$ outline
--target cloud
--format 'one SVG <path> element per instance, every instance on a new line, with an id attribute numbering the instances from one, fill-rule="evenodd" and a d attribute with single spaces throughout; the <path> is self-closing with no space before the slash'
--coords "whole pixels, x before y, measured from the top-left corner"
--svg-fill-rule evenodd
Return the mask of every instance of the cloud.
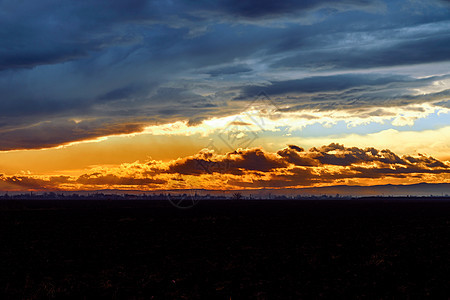
<path id="1" fill-rule="evenodd" d="M 96 186 L 108 185 L 109 186 L 140 186 L 159 185 L 167 182 L 161 179 L 145 178 L 120 177 L 116 175 L 112 174 L 106 174 L 108 175 L 97 173 L 91 174 L 84 174 L 79 177 L 75 182 L 87 186 L 91 185 Z"/>
<path id="2" fill-rule="evenodd" d="M 441 90 L 422 96 L 414 89 L 434 84 L 430 80 L 398 75 L 398 70 L 389 70 L 384 74 L 363 74 L 359 72 L 373 73 L 374 68 L 448 61 L 449 44 L 449 7 L 434 1 L 426 4 L 410 3 L 409 7 L 420 8 L 421 14 L 405 8 L 402 1 L 388 2 L 363 0 L 329 1 L 238 1 L 232 0 L 187 2 L 181 1 L 67 1 L 44 0 L 37 2 L 0 1 L 0 140 L 7 141 L 0 145 L 0 150 L 48 147 L 63 143 L 99 137 L 115 128 L 115 134 L 128 133 L 131 123 L 138 132 L 145 125 L 188 121 L 192 126 L 208 118 L 236 115 L 262 87 L 285 109 L 293 111 L 308 108 L 345 110 L 378 105 L 390 106 L 447 99 L 448 93 Z M 424 67 L 426 77 L 435 77 L 434 69 Z M 86 127 L 79 131 L 81 125 L 71 124 L 72 120 L 81 120 Z M 336 70 L 347 74 L 322 73 Z"/>
<path id="3" fill-rule="evenodd" d="M 21 68 L 30 68 L 45 64 L 55 64 L 78 59 L 89 56 L 91 52 L 100 51 L 111 46 L 136 44 L 143 38 L 138 29 L 134 35 L 127 27 L 141 27 L 162 25 L 174 28 L 189 27 L 191 32 L 195 32 L 218 17 L 235 21 L 241 19 L 255 19 L 279 18 L 286 14 L 293 15 L 300 13 L 307 13 L 323 7 L 329 7 L 337 10 L 360 9 L 367 9 L 374 6 L 374 1 L 342 1 L 339 5 L 332 1 L 310 1 L 306 2 L 290 1 L 279 3 L 268 1 L 247 1 L 243 3 L 238 1 L 230 0 L 212 2 L 208 1 L 200 1 L 188 4 L 183 1 L 153 1 L 135 0 L 126 2 L 117 0 L 109 1 L 79 1 L 75 3 L 68 1 L 56 2 L 45 0 L 38 4 L 30 2 L 22 4 L 6 1 L 0 2 L 0 10 L 2 14 L 0 26 L 9 30 L 0 31 L 0 39 L 9 45 L 2 49 L 0 59 L 0 69 Z M 35 47 L 24 47 L 24 43 Z"/>
<path id="4" fill-rule="evenodd" d="M 265 187 L 300 187 L 358 183 L 364 185 L 386 183 L 448 182 L 450 178 L 450 164 L 432 157 L 420 154 L 415 156 L 409 155 L 400 156 L 387 149 L 379 150 L 372 147 L 366 148 L 348 147 L 335 143 L 312 148 L 307 151 L 295 145 L 291 145 L 276 152 L 269 152 L 258 148 L 241 149 L 221 155 L 206 149 L 194 155 L 166 162 L 159 161 L 139 162 L 112 167 L 108 166 L 94 168 L 87 172 L 78 176 L 41 176 L 29 174 L 0 176 L 0 187 L 6 190 L 93 190 L 106 188 L 147 190 L 176 188 L 185 183 L 185 188 L 234 189 L 240 187 L 252 188 Z"/>
<path id="5" fill-rule="evenodd" d="M 0 131 L 0 137 L 2 141 L 0 145 L 0 150 L 31 149 L 38 149 L 55 147 L 74 142 L 95 139 L 99 137 L 118 134 L 126 134 L 141 131 L 144 127 L 142 123 L 137 122 L 133 123 L 120 122 L 119 120 L 112 120 L 98 119 L 96 120 L 89 120 L 77 122 L 72 120 L 57 120 L 39 123 L 28 127 L 12 130 Z"/>
<path id="6" fill-rule="evenodd" d="M 0 174 L 0 188 L 7 190 L 11 189 L 26 190 L 50 190 L 59 189 L 59 186 L 63 184 L 69 183 L 71 179 L 69 176 L 53 176 L 49 178 L 47 177 L 36 177 L 23 175 L 13 176 L 5 176 L 2 174 Z"/>
<path id="7" fill-rule="evenodd" d="M 319 148 L 312 147 L 309 151 L 299 151 L 291 146 L 278 152 L 279 155 L 285 158 L 291 163 L 298 166 L 316 166 L 323 165 L 348 166 L 353 166 L 359 164 L 366 164 L 382 166 L 386 165 L 393 166 L 399 166 L 402 168 L 409 167 L 416 171 L 427 172 L 427 168 L 437 168 L 441 171 L 448 172 L 450 167 L 442 162 L 432 157 L 428 157 L 420 154 L 418 157 L 406 156 L 400 157 L 388 149 L 380 150 L 371 147 L 362 149 L 357 147 L 347 148 L 340 144 L 332 143 L 327 146 L 323 146 Z M 403 172 L 405 170 L 399 169 Z"/>
<path id="8" fill-rule="evenodd" d="M 246 73 L 251 71 L 253 70 L 246 65 L 242 64 L 241 65 L 229 66 L 221 67 L 210 70 L 205 72 L 213 77 L 228 75 L 232 75 L 242 73 Z"/>
<path id="9" fill-rule="evenodd" d="M 308 77 L 294 80 L 278 81 L 274 81 L 267 85 L 263 86 L 246 86 L 242 88 L 242 94 L 240 98 L 257 95 L 262 89 L 267 95 L 279 95 L 297 93 L 307 93 L 330 92 L 343 91 L 352 88 L 370 86 L 383 86 L 389 84 L 412 82 L 416 81 L 417 83 L 421 81 L 405 76 L 399 76 L 376 74 L 342 74 L 338 75 L 322 76 Z"/>
<path id="10" fill-rule="evenodd" d="M 274 81 L 261 85 L 247 85 L 241 87 L 239 95 L 232 100 L 237 101 L 251 101 L 256 95 L 262 91 L 267 94 L 278 108 L 278 112 L 291 112 L 314 109 L 321 110 L 358 110 L 371 107 L 404 107 L 408 105 L 439 101 L 447 98 L 450 94 L 450 89 L 446 89 L 446 85 L 441 86 L 441 90 L 433 91 L 426 93 L 417 94 L 417 90 L 429 87 L 442 80 L 449 80 L 449 75 L 435 76 L 423 78 L 414 78 L 410 76 L 381 74 L 380 73 L 364 74 L 349 73 L 336 75 L 307 77 L 293 80 Z M 389 111 L 378 110 L 378 115 L 389 116 Z M 444 102 L 440 102 L 439 106 L 445 106 Z M 363 116 L 358 113 L 358 117 Z"/>
<path id="11" fill-rule="evenodd" d="M 392 66 L 429 63 L 449 60 L 447 53 L 450 52 L 450 36 L 448 32 L 450 25 L 449 21 L 438 22 L 432 26 L 428 24 L 410 28 L 386 30 L 362 33 L 353 33 L 336 34 L 335 39 L 339 46 L 331 48 L 318 48 L 308 51 L 302 51 L 274 62 L 273 67 L 312 69 L 332 70 L 335 69 L 359 69 Z M 378 40 L 383 36 L 383 41 Z"/>
<path id="12" fill-rule="evenodd" d="M 0 31 L 0 39 L 9 46 L 2 49 L 0 59 L 0 69 L 23 68 L 32 68 L 40 65 L 55 64 L 90 56 L 92 52 L 100 51 L 111 46 L 133 44 L 139 41 L 138 37 L 120 29 L 120 27 L 135 23 L 157 22 L 162 20 L 163 16 L 156 8 L 158 1 L 150 2 L 143 0 L 122 1 L 118 0 L 108 1 L 79 1 L 75 3 L 65 0 L 57 2 L 44 0 L 39 3 L 30 2 L 22 3 L 15 3 L 11 1 L 1 1 L 0 6 L 1 16 L 0 26 L 8 30 Z M 161 9 L 165 9 L 162 4 Z"/>
<path id="13" fill-rule="evenodd" d="M 226 173 L 237 175 L 243 174 L 244 171 L 251 171 L 268 172 L 278 168 L 287 167 L 287 162 L 280 160 L 275 154 L 267 153 L 257 148 L 255 149 L 239 149 L 233 152 L 230 152 L 224 155 L 218 155 L 211 151 L 204 151 L 194 156 L 181 159 L 174 162 L 169 165 L 169 172 L 173 173 L 190 175 L 197 174 L 208 174 L 225 172 Z"/>

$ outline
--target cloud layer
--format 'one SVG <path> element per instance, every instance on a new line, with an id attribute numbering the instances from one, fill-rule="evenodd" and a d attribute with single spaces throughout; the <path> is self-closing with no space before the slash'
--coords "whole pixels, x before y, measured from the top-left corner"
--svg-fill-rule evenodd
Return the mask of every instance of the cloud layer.
<path id="1" fill-rule="evenodd" d="M 284 110 L 300 112 L 305 109 L 344 110 L 378 106 L 403 106 L 415 103 L 436 103 L 448 100 L 449 90 L 448 71 L 437 72 L 434 64 L 449 65 L 450 39 L 450 7 L 446 1 L 419 2 L 354 0 L 337 1 L 199 1 L 192 3 L 181 1 L 55 1 L 46 0 L 37 2 L 0 1 L 0 18 L 0 150 L 44 148 L 114 134 L 137 132 L 150 125 L 186 121 L 193 126 L 209 118 L 237 114 L 250 104 L 262 89 Z M 420 74 L 404 69 L 422 64 Z"/>
<path id="2" fill-rule="evenodd" d="M 299 146 L 291 145 L 276 152 L 268 152 L 259 148 L 241 149 L 221 155 L 205 149 L 194 155 L 166 162 L 158 161 L 138 162 L 112 167 L 98 167 L 78 176 L 41 176 L 30 174 L 0 175 L 0 190 L 85 190 L 118 189 L 155 190 L 185 188 L 229 189 L 270 187 L 271 188 L 321 186 L 345 184 L 355 185 L 368 185 L 380 183 L 401 183 L 438 182 L 450 182 L 450 164 L 422 154 L 414 156 L 409 155 L 399 156 L 387 149 L 347 147 L 340 144 L 333 143 L 319 148 L 314 147 L 306 151 Z"/>

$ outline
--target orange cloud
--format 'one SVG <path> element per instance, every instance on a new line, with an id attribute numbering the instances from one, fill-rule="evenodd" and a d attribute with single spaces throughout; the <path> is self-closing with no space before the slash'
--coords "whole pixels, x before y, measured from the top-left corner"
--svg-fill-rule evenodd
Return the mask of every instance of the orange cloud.
<path id="1" fill-rule="evenodd" d="M 276 154 L 272 153 L 268 153 L 258 148 L 252 149 L 238 149 L 232 152 L 227 153 L 223 155 L 219 155 L 210 150 L 204 150 L 193 156 L 177 160 L 169 164 L 169 172 L 190 175 L 197 174 L 220 173 L 224 173 L 237 175 L 241 175 L 246 171 L 251 171 L 270 172 L 280 168 L 288 167 L 289 163 L 281 158 Z"/>
<path id="2" fill-rule="evenodd" d="M 306 151 L 301 147 L 290 145 L 276 152 L 268 152 L 260 148 L 240 149 L 224 154 L 218 154 L 211 150 L 205 149 L 194 155 L 166 162 L 158 161 L 127 163 L 114 167 L 97 167 L 79 176 L 53 176 L 19 175 L 12 176 L 0 175 L 0 189 L 7 190 L 79 190 L 114 189 L 157 190 L 176 188 L 193 188 L 226 189 L 272 187 L 295 187 L 318 186 L 341 184 L 354 184 L 365 185 L 389 183 L 450 182 L 450 164 L 425 155 L 411 156 L 399 156 L 387 149 L 347 147 L 340 144 L 332 143 L 318 148 L 314 147 Z"/>

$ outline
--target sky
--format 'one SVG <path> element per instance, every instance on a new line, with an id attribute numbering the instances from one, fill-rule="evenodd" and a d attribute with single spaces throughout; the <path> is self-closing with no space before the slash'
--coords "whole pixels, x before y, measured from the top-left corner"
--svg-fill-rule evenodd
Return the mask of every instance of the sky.
<path id="1" fill-rule="evenodd" d="M 318 186 L 435 183 L 450 183 L 450 2 L 441 0 L 372 1 L 368 0 L 244 1 L 228 0 L 206 1 L 145 1 L 141 0 L 53 1 L 0 0 L 0 191 L 68 191 L 114 189 L 147 191 L 190 188 L 221 189 L 297 188 Z"/>

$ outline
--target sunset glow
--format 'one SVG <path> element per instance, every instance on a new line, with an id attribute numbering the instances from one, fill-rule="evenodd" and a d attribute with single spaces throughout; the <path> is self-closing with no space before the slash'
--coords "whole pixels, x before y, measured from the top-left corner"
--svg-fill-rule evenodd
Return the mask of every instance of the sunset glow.
<path id="1" fill-rule="evenodd" d="M 342 185 L 362 185 L 436 183 L 450 183 L 450 7 L 446 1 L 411 2 L 406 9 L 401 2 L 345 1 L 339 5 L 329 0 L 307 5 L 294 5 L 289 10 L 272 8 L 250 12 L 244 5 L 232 9 L 228 6 L 201 4 L 186 5 L 179 1 L 163 2 L 144 2 L 138 7 L 127 5 L 74 4 L 65 9 L 55 6 L 27 8 L 7 2 L 0 4 L 1 11 L 9 13 L 10 17 L 2 19 L 2 27 L 12 29 L 1 32 L 3 46 L 0 55 L 0 191 L 75 191 L 118 190 L 151 191 L 179 189 L 223 189 L 297 188 Z M 90 18 L 84 11 L 97 8 L 105 12 L 101 16 Z"/>

